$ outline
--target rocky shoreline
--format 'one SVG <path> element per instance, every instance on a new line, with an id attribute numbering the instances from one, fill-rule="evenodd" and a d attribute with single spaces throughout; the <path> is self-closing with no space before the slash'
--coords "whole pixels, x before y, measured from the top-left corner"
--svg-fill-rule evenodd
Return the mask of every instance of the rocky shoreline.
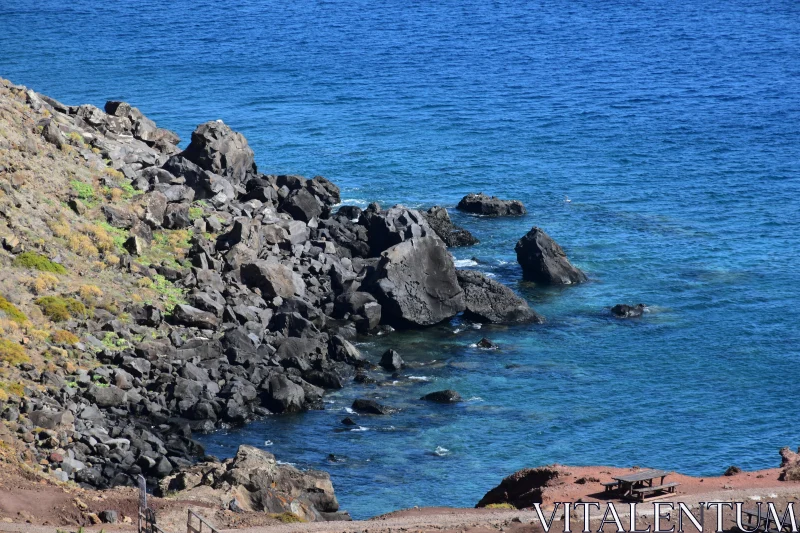
<path id="1" fill-rule="evenodd" d="M 10 82 L 2 82 L 3 116 L 17 137 L 5 143 L 17 158 L 0 167 L 2 267 L 8 273 L 37 275 L 30 288 L 38 300 L 5 287 L 3 297 L 26 319 L 7 342 L 24 347 L 25 357 L 3 365 L 23 390 L 1 399 L 0 418 L 23 442 L 20 456 L 57 480 L 94 488 L 134 485 L 139 474 L 164 491 L 188 489 L 193 482 L 216 487 L 227 464 L 207 456 L 191 434 L 244 424 L 260 417 L 322 408 L 324 391 L 371 379 L 364 372 L 374 367 L 350 341 L 358 335 L 389 335 L 394 329 L 432 326 L 462 313 L 472 320 L 491 323 L 541 323 L 544 319 L 508 288 L 477 271 L 457 270 L 447 247 L 477 243 L 469 231 L 453 225 L 444 207 L 422 212 L 400 206 L 340 206 L 339 188 L 325 178 L 261 174 L 246 139 L 219 120 L 198 125 L 186 150 L 180 150 L 178 134 L 159 127 L 127 102 L 108 102 L 103 110 L 91 105 L 70 106 Z M 276 513 L 293 512 L 308 520 L 343 519 L 327 473 L 298 471 L 242 446 L 246 464 L 271 464 L 250 484 L 235 476 L 223 483 L 246 486 L 247 503 L 232 497 L 226 505 Z M 538 283 L 565 284 L 587 281 L 585 275 L 570 264 L 561 248 L 537 227 L 516 244 L 524 275 Z M 56 289 L 75 268 L 112 274 L 129 291 L 113 305 L 101 305 L 90 296 Z M 489 216 L 524 215 L 522 203 L 469 194 L 458 209 Z M 37 173 L 36 162 L 45 159 L 60 179 L 40 177 L 60 205 L 38 195 L 35 182 L 17 179 L 23 169 Z M 355 409 L 382 415 L 390 409 L 364 398 Z M 31 343 L 25 332 L 35 328 L 46 333 L 40 343 Z M 403 364 L 390 358 L 383 366 L 388 372 Z M 441 391 L 448 401 L 455 401 L 456 391 Z M 140 298 L 137 288 L 158 298 Z M 74 358 L 83 358 L 84 364 L 68 364 Z M 197 460 L 207 471 L 198 475 Z"/>

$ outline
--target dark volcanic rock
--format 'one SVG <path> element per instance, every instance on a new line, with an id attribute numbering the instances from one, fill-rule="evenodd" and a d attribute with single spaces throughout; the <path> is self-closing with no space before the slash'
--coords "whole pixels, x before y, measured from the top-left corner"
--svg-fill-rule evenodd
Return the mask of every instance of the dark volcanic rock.
<path id="1" fill-rule="evenodd" d="M 395 409 L 383 405 L 373 400 L 363 399 L 356 399 L 352 405 L 352 409 L 360 413 L 382 415 L 387 415 L 395 412 Z"/>
<path id="2" fill-rule="evenodd" d="M 396 371 L 401 369 L 405 366 L 404 362 L 400 356 L 395 350 L 389 349 L 382 356 L 380 362 L 381 367 L 388 371 Z"/>
<path id="3" fill-rule="evenodd" d="M 645 305 L 640 303 L 634 306 L 632 306 L 625 304 L 618 304 L 611 308 L 611 313 L 615 316 L 621 318 L 626 318 L 641 317 L 643 314 L 646 307 Z"/>
<path id="4" fill-rule="evenodd" d="M 487 492 L 481 500 L 477 503 L 476 507 L 485 507 L 492 504 L 510 504 L 519 509 L 530 507 L 535 503 L 542 503 L 542 498 L 545 487 L 561 482 L 562 473 L 558 468 L 550 466 L 523 469 L 507 477 L 496 487 Z"/>
<path id="5" fill-rule="evenodd" d="M 432 392 L 423 396 L 421 400 L 434 402 L 439 403 L 454 403 L 461 402 L 462 398 L 457 391 L 448 389 L 440 391 Z"/>
<path id="6" fill-rule="evenodd" d="M 443 240 L 448 247 L 457 247 L 470 246 L 479 243 L 478 239 L 465 229 L 453 224 L 446 209 L 435 205 L 424 214 L 426 220 L 435 233 Z"/>
<path id="7" fill-rule="evenodd" d="M 483 349 L 496 349 L 499 347 L 489 339 L 485 337 L 484 337 L 477 343 L 476 344 L 477 347 Z"/>
<path id="8" fill-rule="evenodd" d="M 243 134 L 234 131 L 221 121 L 210 121 L 198 126 L 192 134 L 190 144 L 181 155 L 203 169 L 227 178 L 234 184 L 240 184 L 246 181 L 249 175 L 254 175 L 257 170 L 254 160 L 254 154 Z"/>
<path id="9" fill-rule="evenodd" d="M 517 295 L 508 287 L 489 278 L 480 272 L 465 270 L 457 270 L 457 276 L 459 284 L 463 290 L 466 307 L 465 316 L 476 321 L 493 323 L 544 322 L 543 318 L 529 307 L 526 301 Z"/>
<path id="10" fill-rule="evenodd" d="M 216 328 L 219 323 L 219 319 L 213 314 L 185 304 L 175 306 L 173 313 L 173 318 L 177 323 L 200 328 L 211 329 Z"/>
<path id="11" fill-rule="evenodd" d="M 490 197 L 482 193 L 470 193 L 461 199 L 456 208 L 462 211 L 487 216 L 516 216 L 526 214 L 526 210 L 523 204 L 517 200 L 502 200 L 494 196 Z"/>
<path id="12" fill-rule="evenodd" d="M 389 248 L 409 239 L 436 235 L 428 224 L 425 217 L 418 211 L 399 206 L 395 206 L 387 210 L 373 213 L 368 218 L 368 236 L 370 249 L 373 256 L 377 256 Z M 364 220 L 366 212 L 361 216 Z"/>
<path id="13" fill-rule="evenodd" d="M 436 237 L 421 237 L 405 241 L 383 252 L 373 277 L 368 285 L 380 303 L 383 322 L 403 327 L 414 326 L 427 326 L 436 324 L 454 316 L 465 309 L 463 292 L 458 282 L 452 256 L 447 251 L 442 241 Z"/>
<path id="14" fill-rule="evenodd" d="M 249 286 L 259 288 L 264 297 L 273 298 L 277 297 L 288 298 L 295 295 L 301 296 L 305 295 L 305 285 L 300 275 L 293 272 L 291 268 L 276 262 L 259 261 L 242 265 L 241 274 L 242 281 Z"/>
<path id="15" fill-rule="evenodd" d="M 515 248 L 517 259 L 523 270 L 523 277 L 527 280 L 546 285 L 567 285 L 585 282 L 588 278 L 583 272 L 572 265 L 567 258 L 562 248 L 540 228 L 534 227 L 516 243 Z"/>

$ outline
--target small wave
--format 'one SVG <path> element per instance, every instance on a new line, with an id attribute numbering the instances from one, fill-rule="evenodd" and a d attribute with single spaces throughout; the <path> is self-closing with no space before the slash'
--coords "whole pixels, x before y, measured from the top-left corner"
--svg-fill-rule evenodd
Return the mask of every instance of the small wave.
<path id="1" fill-rule="evenodd" d="M 477 344 L 475 343 L 471 344 L 468 346 L 471 348 L 477 348 Z"/>
<path id="2" fill-rule="evenodd" d="M 484 400 L 483 398 L 478 396 L 473 396 L 475 397 L 471 397 L 466 400 L 468 402 L 483 402 Z"/>
<path id="3" fill-rule="evenodd" d="M 353 428 L 349 431 L 357 432 L 361 432 L 368 431 L 368 428 L 366 427 L 359 426 L 355 428 Z"/>
<path id="4" fill-rule="evenodd" d="M 454 330 L 453 328 L 453 333 L 456 334 L 461 333 L 459 332 L 463 331 L 463 328 L 455 328 Z"/>
<path id="5" fill-rule="evenodd" d="M 454 261 L 454 265 L 459 268 L 474 266 L 477 266 L 478 264 L 475 260 L 471 259 L 458 259 Z"/>
<path id="6" fill-rule="evenodd" d="M 493 278 L 497 275 L 491 272 L 487 272 L 484 274 L 488 277 Z"/>
<path id="7" fill-rule="evenodd" d="M 353 199 L 347 198 L 349 199 L 343 199 L 338 206 L 347 205 L 366 206 L 370 203 L 366 200 L 353 198 Z"/>
<path id="8" fill-rule="evenodd" d="M 480 323 L 474 323 L 470 326 L 474 329 L 480 329 L 482 328 L 482 324 Z"/>
<path id="9" fill-rule="evenodd" d="M 296 463 L 286 462 L 280 460 L 276 460 L 276 464 L 283 465 L 287 465 L 291 466 L 296 467 Z"/>
<path id="10" fill-rule="evenodd" d="M 430 381 L 430 378 L 426 376 L 408 376 L 408 379 L 414 381 L 423 381 L 425 382 Z"/>
<path id="11" fill-rule="evenodd" d="M 352 408 L 348 407 L 344 407 L 344 411 L 349 414 L 355 414 L 355 412 Z"/>
<path id="12" fill-rule="evenodd" d="M 273 445 L 273 441 L 269 440 L 267 440 L 264 442 L 264 446 L 271 446 Z"/>
<path id="13" fill-rule="evenodd" d="M 450 450 L 446 448 L 441 446 L 437 446 L 433 453 L 435 455 L 441 457 L 446 456 L 450 454 Z"/>

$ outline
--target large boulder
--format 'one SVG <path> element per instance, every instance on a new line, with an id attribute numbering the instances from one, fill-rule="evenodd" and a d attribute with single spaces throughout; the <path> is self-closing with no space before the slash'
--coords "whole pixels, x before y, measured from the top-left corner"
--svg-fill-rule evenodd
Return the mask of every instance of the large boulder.
<path id="1" fill-rule="evenodd" d="M 498 323 L 543 322 L 543 318 L 529 307 L 528 303 L 522 298 L 516 295 L 511 289 L 480 272 L 467 270 L 457 270 L 457 276 L 458 282 L 464 292 L 464 298 L 466 306 L 465 316 L 479 322 Z"/>
<path id="2" fill-rule="evenodd" d="M 507 477 L 496 487 L 487 492 L 481 500 L 477 503 L 476 507 L 484 507 L 494 504 L 509 504 L 519 509 L 532 507 L 534 503 L 544 503 L 546 499 L 545 494 L 546 488 L 563 483 L 564 472 L 556 466 L 545 466 L 534 468 L 527 468 L 516 472 Z"/>
<path id="3" fill-rule="evenodd" d="M 452 317 L 465 309 L 463 292 L 458 283 L 453 259 L 440 238 L 429 237 L 416 237 L 396 245 L 382 253 L 374 274 L 367 285 L 381 305 L 382 322 L 401 327 L 427 326 L 436 324 Z"/>
<path id="4" fill-rule="evenodd" d="M 267 395 L 263 400 L 266 406 L 274 412 L 281 413 L 293 413 L 303 411 L 305 400 L 305 394 L 304 390 L 301 386 L 296 384 L 283 375 L 274 375 L 266 384 L 266 389 Z"/>
<path id="5" fill-rule="evenodd" d="M 305 293 L 305 285 L 301 276 L 290 268 L 280 263 L 260 260 L 255 262 L 242 265 L 240 271 L 242 280 L 246 285 L 260 289 L 262 294 L 266 298 L 273 298 L 277 297 L 288 298 L 296 295 L 302 297 Z"/>
<path id="6" fill-rule="evenodd" d="M 583 272 L 571 264 L 562 248 L 548 235 L 541 228 L 534 227 L 516 243 L 515 249 L 518 261 L 522 268 L 524 279 L 545 285 L 567 285 L 585 282 L 588 278 Z"/>
<path id="7" fill-rule="evenodd" d="M 424 216 L 429 225 L 433 230 L 445 243 L 449 247 L 455 247 L 470 246 L 479 243 L 478 239 L 472 235 L 469 231 L 454 224 L 452 222 L 446 209 L 438 206 L 434 206 L 427 211 Z"/>
<path id="8" fill-rule="evenodd" d="M 389 248 L 409 239 L 436 235 L 431 228 L 423 215 L 418 211 L 400 206 L 396 206 L 387 210 L 376 212 L 368 217 L 362 216 L 363 221 L 368 221 L 368 242 L 370 247 L 371 255 L 377 256 Z"/>
<path id="9" fill-rule="evenodd" d="M 241 184 L 257 172 L 253 151 L 242 134 L 234 131 L 220 120 L 207 122 L 198 126 L 192 134 L 190 144 L 182 154 L 187 159 L 195 163 L 201 168 L 225 177 L 234 184 Z"/>
<path id="10" fill-rule="evenodd" d="M 482 193 L 470 193 L 461 199 L 457 207 L 459 210 L 475 214 L 486 216 L 517 216 L 526 214 L 526 210 L 523 204 L 517 200 L 502 200 L 494 196 L 489 196 Z"/>
<path id="11" fill-rule="evenodd" d="M 462 397 L 457 391 L 450 389 L 446 390 L 437 391 L 426 394 L 421 399 L 421 400 L 445 404 L 462 402 Z"/>

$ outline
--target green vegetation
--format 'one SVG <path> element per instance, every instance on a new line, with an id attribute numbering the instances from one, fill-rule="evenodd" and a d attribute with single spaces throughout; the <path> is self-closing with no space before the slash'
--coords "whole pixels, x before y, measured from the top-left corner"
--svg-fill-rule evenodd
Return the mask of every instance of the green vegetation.
<path id="1" fill-rule="evenodd" d="M 189 217 L 190 220 L 194 222 L 194 221 L 203 217 L 204 212 L 202 208 L 200 207 L 190 207 L 188 211 Z"/>
<path id="2" fill-rule="evenodd" d="M 67 137 L 71 143 L 77 146 L 84 147 L 86 143 L 82 135 L 77 132 L 70 132 Z"/>
<path id="3" fill-rule="evenodd" d="M 27 321 L 27 317 L 19 309 L 6 299 L 2 296 L 0 296 L 0 312 L 4 313 L 8 319 L 17 323 L 22 324 Z"/>
<path id="4" fill-rule="evenodd" d="M 129 345 L 126 339 L 119 337 L 116 333 L 112 332 L 107 332 L 102 342 L 106 347 L 113 351 L 118 351 L 123 350 L 129 347 Z"/>
<path id="5" fill-rule="evenodd" d="M 104 221 L 100 221 L 94 225 L 105 231 L 112 239 L 116 251 L 121 253 L 125 250 L 123 246 L 129 235 L 127 230 L 121 228 L 117 228 Z"/>
<path id="6" fill-rule="evenodd" d="M 24 363 L 30 362 L 30 359 L 25 350 L 24 347 L 12 341 L 5 339 L 0 339 L 0 361 L 4 361 L 13 366 L 17 366 Z"/>
<path id="7" fill-rule="evenodd" d="M 90 203 L 96 200 L 96 193 L 93 186 L 78 180 L 72 180 L 70 183 L 71 186 L 76 193 L 78 198 L 88 203 Z"/>
<path id="8" fill-rule="evenodd" d="M 282 513 L 276 513 L 269 515 L 273 518 L 281 522 L 286 523 L 300 523 L 307 522 L 303 518 L 291 512 L 287 511 Z"/>
<path id="9" fill-rule="evenodd" d="M 41 309 L 44 315 L 54 322 L 58 322 L 74 318 L 86 318 L 89 314 L 87 309 L 83 303 L 73 298 L 57 296 L 45 296 L 34 301 Z"/>
<path id="10" fill-rule="evenodd" d="M 6 393 L 20 397 L 24 396 L 24 387 L 22 383 L 18 381 L 14 382 L 7 382 L 3 381 L 5 382 L 0 382 L 0 389 Z"/>
<path id="11" fill-rule="evenodd" d="M 184 297 L 184 290 L 175 286 L 174 284 L 161 275 L 154 275 L 151 288 L 157 292 L 158 292 L 165 304 L 165 309 L 168 313 L 172 311 L 176 305 L 187 303 Z"/>
<path id="12" fill-rule="evenodd" d="M 66 274 L 66 268 L 59 264 L 53 262 L 45 256 L 34 252 L 25 252 L 14 258 L 13 265 L 17 267 L 34 269 L 57 274 Z"/>
<path id="13" fill-rule="evenodd" d="M 486 508 L 491 509 L 516 509 L 516 507 L 509 503 L 496 503 L 492 504 L 486 505 Z"/>

